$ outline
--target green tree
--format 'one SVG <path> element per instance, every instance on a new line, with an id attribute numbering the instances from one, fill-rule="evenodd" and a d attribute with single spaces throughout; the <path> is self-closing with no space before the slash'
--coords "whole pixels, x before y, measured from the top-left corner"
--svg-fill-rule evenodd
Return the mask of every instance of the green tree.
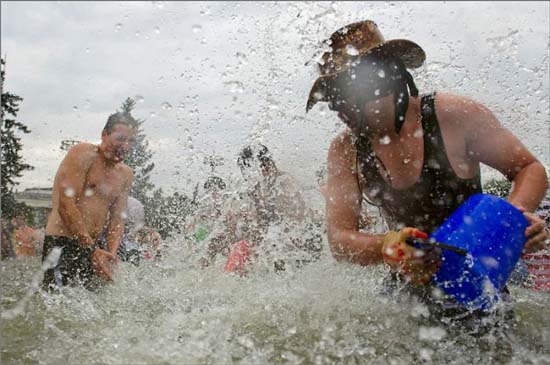
<path id="1" fill-rule="evenodd" d="M 16 210 L 24 207 L 24 204 L 17 204 L 14 195 L 14 187 L 18 185 L 17 178 L 21 177 L 24 171 L 34 169 L 31 165 L 24 163 L 21 153 L 22 147 L 21 138 L 17 136 L 20 132 L 26 134 L 31 132 L 24 124 L 15 120 L 19 109 L 19 103 L 24 99 L 19 96 L 8 92 L 4 92 L 5 68 L 5 60 L 1 58 L 1 65 L 0 86 L 2 90 L 1 99 L 1 134 L 0 138 L 1 142 L 1 205 L 2 217 L 11 218 Z"/>
<path id="2" fill-rule="evenodd" d="M 136 137 L 136 141 L 134 147 L 125 160 L 125 163 L 133 170 L 134 174 L 133 182 L 131 188 L 130 195 L 141 201 L 145 204 L 148 202 L 148 193 L 153 191 L 154 187 L 154 184 L 150 182 L 150 175 L 155 166 L 151 159 L 153 155 L 149 147 L 149 145 L 142 127 L 145 120 L 137 119 L 138 125 Z M 135 107 L 136 101 L 129 97 L 123 102 L 120 111 L 130 113 Z"/>
<path id="3" fill-rule="evenodd" d="M 151 173 L 155 166 L 151 161 L 153 154 L 150 150 L 149 145 L 142 127 L 144 120 L 137 119 L 138 125 L 135 144 L 133 149 L 124 162 L 134 171 L 134 177 L 130 195 L 142 202 L 144 206 L 146 224 L 154 228 L 165 238 L 175 233 L 182 233 L 183 224 L 187 215 L 191 213 L 196 207 L 196 202 L 198 191 L 198 184 L 196 187 L 191 200 L 184 194 L 176 192 L 169 196 L 165 196 L 161 188 L 155 189 L 155 185 L 150 181 Z M 136 103 L 132 98 L 128 97 L 121 106 L 120 111 L 130 113 L 134 110 Z"/>

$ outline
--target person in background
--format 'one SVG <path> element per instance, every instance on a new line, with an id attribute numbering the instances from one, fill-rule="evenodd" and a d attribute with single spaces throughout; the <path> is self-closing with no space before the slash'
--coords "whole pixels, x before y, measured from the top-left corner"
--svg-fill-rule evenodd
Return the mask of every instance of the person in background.
<path id="1" fill-rule="evenodd" d="M 16 256 L 12 242 L 13 228 L 12 224 L 10 220 L 4 218 L 0 218 L 1 228 L 0 245 L 1 243 L 1 257 L 0 255 L 1 260 L 8 259 L 12 259 L 16 258 Z"/>
<path id="2" fill-rule="evenodd" d="M 278 245 L 273 243 L 269 249 L 273 251 L 275 256 L 285 256 L 285 252 L 289 249 L 304 252 L 308 257 L 312 255 L 318 257 L 321 249 L 319 236 L 308 237 L 307 228 L 313 229 L 313 225 L 308 225 L 309 220 L 309 213 L 298 185 L 292 176 L 278 168 L 270 150 L 264 144 L 252 144 L 244 147 L 240 152 L 237 159 L 237 164 L 243 177 L 243 189 L 239 194 L 235 194 L 225 217 L 225 231 L 212 239 L 209 246 L 209 261 L 213 260 L 217 253 L 231 256 L 231 246 L 237 244 L 240 248 L 246 243 L 246 252 L 252 252 L 251 246 L 263 246 L 266 251 L 265 238 L 270 230 L 279 232 Z M 277 271 L 284 270 L 284 259 L 278 259 L 274 257 L 274 266 Z"/>
<path id="3" fill-rule="evenodd" d="M 155 229 L 145 225 L 145 212 L 143 204 L 136 198 L 129 195 L 126 209 L 123 214 L 127 218 L 121 243 L 117 251 L 117 256 L 123 261 L 127 261 L 139 266 L 141 259 L 159 259 L 161 256 L 161 238 L 159 233 Z"/>
<path id="4" fill-rule="evenodd" d="M 223 179 L 218 176 L 211 176 L 204 182 L 203 186 L 205 193 L 203 197 L 198 202 L 199 206 L 197 210 L 191 215 L 187 221 L 185 230 L 193 241 L 197 243 L 205 242 L 208 238 L 218 227 L 221 223 L 219 222 L 222 217 L 225 208 L 224 207 L 227 199 L 224 193 L 227 187 Z"/>
<path id="5" fill-rule="evenodd" d="M 24 212 L 18 212 L 12 219 L 13 233 L 12 237 L 14 250 L 17 257 L 35 257 L 39 248 L 43 242 L 43 237 L 41 237 L 40 231 L 32 227 L 27 224 L 27 214 Z"/>

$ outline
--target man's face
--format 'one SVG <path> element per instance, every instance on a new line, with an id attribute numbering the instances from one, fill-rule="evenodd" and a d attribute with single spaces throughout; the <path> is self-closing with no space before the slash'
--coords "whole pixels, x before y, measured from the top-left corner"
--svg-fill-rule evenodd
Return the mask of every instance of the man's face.
<path id="1" fill-rule="evenodd" d="M 134 145 L 136 136 L 136 132 L 134 128 L 123 124 L 115 124 L 110 134 L 105 131 L 102 134 L 102 147 L 106 158 L 115 162 L 120 162 L 124 160 Z"/>

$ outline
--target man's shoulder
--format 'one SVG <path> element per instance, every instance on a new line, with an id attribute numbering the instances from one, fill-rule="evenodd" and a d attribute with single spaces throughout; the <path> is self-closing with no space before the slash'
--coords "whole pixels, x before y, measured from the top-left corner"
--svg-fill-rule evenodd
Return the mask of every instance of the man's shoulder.
<path id="1" fill-rule="evenodd" d="M 94 144 L 87 142 L 80 142 L 71 147 L 68 152 L 71 153 L 97 153 L 98 149 L 98 146 Z"/>
<path id="2" fill-rule="evenodd" d="M 92 143 L 81 142 L 71 147 L 66 154 L 62 163 L 64 170 L 70 169 L 71 170 L 87 170 L 98 155 L 98 146 L 91 144 Z"/>
<path id="3" fill-rule="evenodd" d="M 120 169 L 121 173 L 125 175 L 126 176 L 133 177 L 133 171 L 129 166 L 122 162 L 121 162 L 118 167 Z"/>
<path id="4" fill-rule="evenodd" d="M 77 158 L 80 162 L 84 162 L 92 159 L 96 157 L 98 153 L 98 146 L 87 142 L 82 142 L 73 146 L 68 150 L 67 155 L 69 157 Z"/>
<path id="5" fill-rule="evenodd" d="M 121 162 L 117 164 L 116 169 L 117 172 L 120 177 L 125 181 L 129 183 L 131 183 L 133 179 L 133 170 L 127 165 L 122 162 Z"/>

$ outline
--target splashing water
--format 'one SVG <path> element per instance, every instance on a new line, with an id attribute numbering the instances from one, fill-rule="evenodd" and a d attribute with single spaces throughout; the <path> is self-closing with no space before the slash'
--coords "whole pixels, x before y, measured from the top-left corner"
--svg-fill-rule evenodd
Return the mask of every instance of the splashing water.
<path id="1" fill-rule="evenodd" d="M 550 326 L 548 301 L 544 294 L 517 289 L 512 292 L 517 298 L 516 313 L 519 320 L 517 326 L 506 328 L 507 335 L 511 337 L 512 355 L 502 354 L 502 343 L 490 345 L 493 333 L 477 338 L 460 328 L 432 322 L 426 317 L 429 312 L 424 306 L 400 304 L 381 294 L 384 270 L 381 266 L 371 268 L 335 263 L 327 251 L 316 261 L 299 268 L 289 265 L 284 272 L 274 273 L 271 259 L 257 260 L 248 276 L 242 277 L 222 273 L 223 256 L 207 269 L 200 269 L 197 263 L 203 248 L 193 241 L 180 237 L 167 241 L 163 260 L 159 262 L 145 261 L 138 267 L 122 262 L 114 282 L 93 293 L 77 286 L 64 288 L 60 294 L 34 294 L 35 290 L 24 295 L 26 302 L 11 309 L 24 290 L 14 279 L 31 275 L 39 263 L 37 259 L 6 262 L 2 265 L 3 348 L 1 357 L 8 363 L 23 356 L 31 362 L 52 363 L 162 363 L 275 363 L 288 361 L 310 363 L 355 362 L 369 363 L 379 361 L 383 362 L 412 363 L 429 355 L 434 363 L 452 362 L 458 356 L 465 361 L 485 362 L 505 355 L 517 362 L 538 359 L 550 348 L 547 341 Z M 31 287 L 38 288 L 37 281 L 33 278 Z"/>

